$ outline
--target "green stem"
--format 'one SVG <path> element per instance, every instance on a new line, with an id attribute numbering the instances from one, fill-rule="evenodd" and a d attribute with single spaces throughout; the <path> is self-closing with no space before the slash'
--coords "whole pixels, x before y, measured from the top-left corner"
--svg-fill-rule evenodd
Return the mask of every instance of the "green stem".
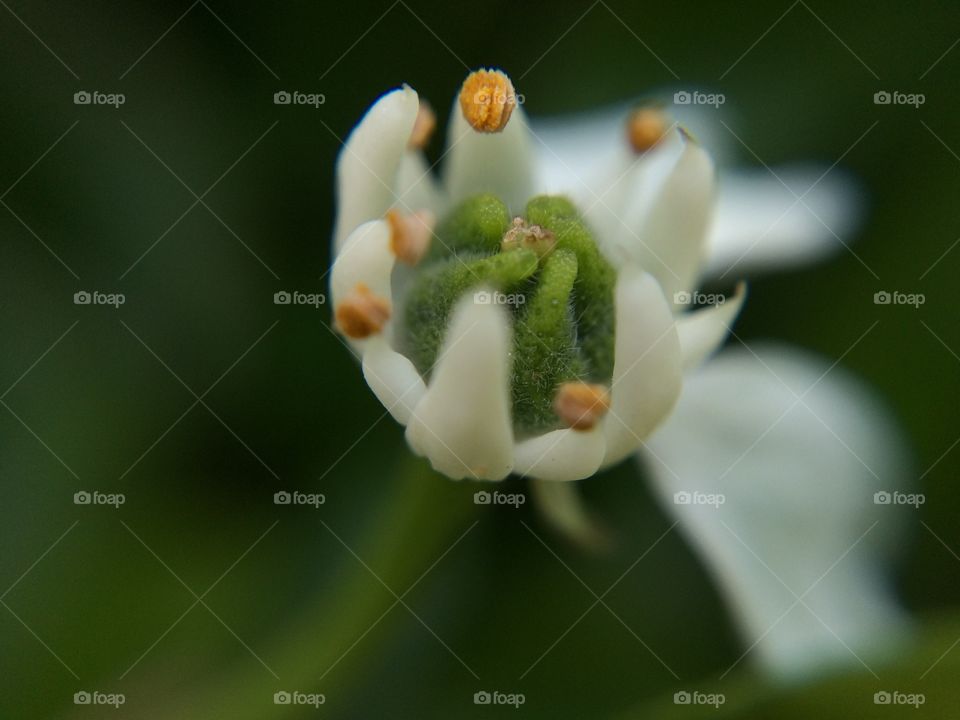
<path id="1" fill-rule="evenodd" d="M 344 548 L 345 561 L 352 570 L 348 581 L 337 587 L 333 595 L 325 590 L 303 605 L 303 611 L 286 622 L 263 653 L 282 678 L 278 681 L 257 663 L 245 663 L 220 676 L 203 678 L 191 697 L 178 692 L 178 704 L 158 703 L 143 716 L 160 720 L 178 720 L 186 715 L 203 718 L 228 717 L 232 720 L 259 720 L 266 716 L 274 717 L 288 706 L 274 706 L 273 693 L 284 689 L 323 693 L 328 680 L 319 680 L 355 641 L 371 628 L 394 601 L 380 592 L 370 592 L 371 584 L 378 581 Z M 361 546 L 351 548 L 391 588 L 400 595 L 448 548 L 473 507 L 467 502 L 452 504 L 438 497 L 445 481 L 422 461 L 410 455 L 393 483 L 396 493 L 385 496 L 379 508 L 381 516 L 377 532 L 368 535 Z M 328 677 L 335 677 L 338 696 L 359 680 L 346 663 L 337 665 Z M 142 695 L 156 695 L 156 687 Z M 302 709 L 289 705 L 291 714 Z"/>

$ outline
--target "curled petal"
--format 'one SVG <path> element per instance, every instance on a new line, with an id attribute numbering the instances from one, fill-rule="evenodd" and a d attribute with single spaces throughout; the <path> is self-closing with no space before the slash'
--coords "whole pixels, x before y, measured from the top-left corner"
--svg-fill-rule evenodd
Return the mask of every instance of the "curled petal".
<path id="1" fill-rule="evenodd" d="M 355 229 L 345 241 L 342 250 L 335 261 L 331 273 L 331 292 L 334 309 L 359 285 L 367 287 L 375 296 L 390 299 L 392 295 L 391 290 L 391 275 L 396 259 L 391 247 L 391 235 L 389 224 L 382 219 L 365 223 Z"/>
<path id="2" fill-rule="evenodd" d="M 460 300 L 454 309 L 441 352 L 434 369 L 425 395 L 415 408 L 406 431 L 407 441 L 417 453 L 427 457 L 434 469 L 454 479 L 466 478 L 500 480 L 509 474 L 513 466 L 513 435 L 511 422 L 510 371 L 511 333 L 505 311 L 496 305 L 475 303 L 473 294 L 469 293 Z"/>
<path id="3" fill-rule="evenodd" d="M 607 445 L 603 466 L 609 466 L 630 454 L 669 413 L 681 391 L 681 350 L 670 306 L 653 276 L 628 265 L 621 269 L 615 293 L 616 314 L 615 360 L 611 389 L 611 408 L 603 424 Z"/>
<path id="4" fill-rule="evenodd" d="M 683 314 L 677 318 L 676 323 L 683 359 L 683 369 L 686 373 L 694 369 L 704 362 L 709 356 L 719 348 L 730 332 L 731 328 L 741 309 L 746 298 L 746 283 L 739 283 L 733 297 L 727 298 L 724 302 Z"/>
<path id="5" fill-rule="evenodd" d="M 620 149 L 614 160 L 608 163 L 591 179 L 586 181 L 576 195 L 585 217 L 598 236 L 602 249 L 610 261 L 618 265 L 625 262 L 641 262 L 645 270 L 664 273 L 666 262 L 657 258 L 663 252 L 660 247 L 655 247 L 641 234 L 655 208 L 662 191 L 678 164 L 688 143 L 675 125 L 651 148 L 639 155 L 631 151 L 623 135 L 622 126 L 618 135 Z"/>
<path id="6" fill-rule="evenodd" d="M 337 161 L 337 196 L 338 211 L 334 236 L 334 252 L 338 253 L 347 237 L 360 224 L 382 216 L 394 204 L 398 169 L 408 144 L 416 120 L 419 103 L 417 93 L 411 88 L 405 86 L 382 96 L 369 110 L 347 139 Z"/>
<path id="7" fill-rule="evenodd" d="M 656 277 L 667 297 L 672 299 L 676 292 L 689 290 L 693 287 L 705 255 L 708 232 L 715 195 L 715 172 L 712 160 L 705 150 L 692 140 L 686 139 L 684 148 L 676 164 L 658 192 L 651 208 L 638 229 L 639 242 L 634 238 L 624 238 L 622 242 L 629 243 L 634 261 Z"/>
<path id="8" fill-rule="evenodd" d="M 599 195 L 605 189 L 604 178 L 618 178 L 626 168 L 625 160 L 624 122 L 637 106 L 637 102 L 625 102 L 588 112 L 535 119 L 532 127 L 537 141 L 535 145 L 538 170 L 538 187 L 543 191 L 554 193 L 573 192 L 580 198 L 586 184 Z M 700 105 L 674 105 L 666 105 L 668 117 L 681 127 L 688 128 L 713 157 L 726 163 L 733 154 L 727 150 L 741 148 L 732 136 L 717 120 L 735 121 L 714 108 Z M 669 101 L 673 90 L 662 95 L 662 100 Z"/>
<path id="9" fill-rule="evenodd" d="M 370 341 L 364 349 L 362 361 L 363 374 L 370 388 L 396 421 L 403 425 L 408 423 L 414 409 L 426 392 L 425 384 L 410 360 L 392 349 L 384 338 L 380 337 Z"/>
<path id="10" fill-rule="evenodd" d="M 552 431 L 536 437 L 525 440 L 517 444 L 514 457 L 514 472 L 519 475 L 549 481 L 567 481 L 583 479 L 591 476 L 597 471 L 603 459 L 606 446 L 606 440 L 599 426 L 589 431 L 580 431 L 572 429 L 563 429 Z"/>

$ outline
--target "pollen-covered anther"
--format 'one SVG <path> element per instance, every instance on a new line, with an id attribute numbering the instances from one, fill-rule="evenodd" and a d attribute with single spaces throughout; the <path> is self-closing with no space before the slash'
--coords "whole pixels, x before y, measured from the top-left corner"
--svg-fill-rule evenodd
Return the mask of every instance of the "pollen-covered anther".
<path id="1" fill-rule="evenodd" d="M 390 244 L 391 250 L 397 259 L 406 264 L 412 266 L 418 264 L 428 249 L 433 235 L 433 230 L 436 223 L 436 216 L 432 211 L 424 209 L 416 211 L 411 214 L 404 214 L 396 209 L 392 209 L 387 212 L 386 217 L 390 230 Z"/>
<path id="2" fill-rule="evenodd" d="M 358 283 L 336 307 L 335 314 L 337 328 L 346 336 L 353 339 L 364 339 L 380 332 L 391 317 L 391 308 L 389 300 L 375 295 L 364 283 Z"/>
<path id="3" fill-rule="evenodd" d="M 643 153 L 657 145 L 664 136 L 668 128 L 668 119 L 665 113 L 657 108 L 646 107 L 636 109 L 630 113 L 627 123 L 627 137 L 631 147 L 636 153 Z"/>
<path id="4" fill-rule="evenodd" d="M 463 116 L 470 126 L 479 132 L 488 133 L 500 132 L 506 127 L 517 101 L 515 90 L 508 76 L 500 70 L 481 70 L 473 71 L 464 81 L 459 97 L 459 102 Z"/>
<path id="5" fill-rule="evenodd" d="M 414 124 L 408 143 L 408 147 L 412 149 L 423 149 L 427 144 L 431 138 L 436 126 L 436 116 L 431 106 L 425 101 L 421 99 Z"/>
<path id="6" fill-rule="evenodd" d="M 556 237 L 553 232 L 535 224 L 527 224 L 521 216 L 514 218 L 510 227 L 504 234 L 501 244 L 501 250 L 506 251 L 523 247 L 531 250 L 536 253 L 538 257 L 543 258 L 556 246 Z"/>
<path id="7" fill-rule="evenodd" d="M 564 425 L 576 430 L 584 431 L 592 429 L 607 412 L 610 406 L 609 390 L 603 385 L 580 382 L 568 382 L 560 386 L 554 400 L 554 410 Z"/>

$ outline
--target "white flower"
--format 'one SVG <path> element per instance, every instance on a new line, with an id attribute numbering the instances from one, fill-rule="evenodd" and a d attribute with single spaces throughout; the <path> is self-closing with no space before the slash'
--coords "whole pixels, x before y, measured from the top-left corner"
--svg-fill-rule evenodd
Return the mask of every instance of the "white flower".
<path id="1" fill-rule="evenodd" d="M 521 106 L 515 106 L 500 133 L 474 131 L 458 106 L 452 116 L 444 187 L 435 186 L 418 148 L 408 143 L 418 118 L 419 100 L 413 89 L 404 88 L 381 97 L 353 132 L 338 162 L 339 208 L 335 241 L 338 255 L 332 273 L 332 296 L 339 324 L 363 358 L 364 375 L 373 390 L 398 421 L 406 425 L 408 442 L 440 471 L 453 478 L 504 479 L 510 472 L 543 480 L 580 480 L 632 454 L 669 413 L 679 396 L 683 369 L 694 367 L 721 343 L 744 298 L 742 287 L 730 302 L 675 317 L 674 294 L 692 290 L 703 261 L 714 188 L 714 170 L 708 154 L 676 128 L 663 127 L 663 137 L 641 157 L 634 156 L 624 140 L 624 163 L 629 175 L 621 185 L 632 190 L 610 211 L 606 203 L 583 207 L 586 222 L 594 224 L 601 247 L 617 270 L 615 297 L 615 362 L 609 385 L 609 413 L 587 427 L 554 429 L 520 439 L 515 437 L 510 394 L 511 320 L 505 308 L 474 302 L 473 293 L 465 294 L 453 312 L 439 359 L 428 384 L 400 350 L 398 313 L 384 314 L 372 333 L 363 320 L 375 297 L 381 310 L 403 307 L 407 285 L 395 270 L 398 246 L 408 246 L 418 223 L 385 219 L 390 207 L 398 211 L 393 217 L 424 210 L 440 217 L 461 199 L 489 191 L 502 198 L 515 216 L 537 192 L 534 139 Z M 356 318 L 361 319 L 359 332 L 351 332 Z M 607 409 L 603 399 L 593 410 Z"/>
<path id="2" fill-rule="evenodd" d="M 642 449 L 658 495 L 717 578 L 746 636 L 774 671 L 789 675 L 815 670 L 828 661 L 859 660 L 902 626 L 899 611 L 883 589 L 880 551 L 889 529 L 873 523 L 872 493 L 897 477 L 901 459 L 895 435 L 867 393 L 832 366 L 781 347 L 732 351 L 701 367 L 724 341 L 744 301 L 745 287 L 694 310 L 688 303 L 704 278 L 781 260 L 789 264 L 816 258 L 853 222 L 848 187 L 807 170 L 776 173 L 818 188 L 798 204 L 774 177 L 738 175 L 716 182 L 713 162 L 702 146 L 655 108 L 530 125 L 505 74 L 480 70 L 468 78 L 450 117 L 443 183 L 436 183 L 421 151 L 434 119 L 409 86 L 381 96 L 352 132 L 337 163 L 338 204 L 331 289 L 337 324 L 362 359 L 363 374 L 372 390 L 405 430 L 409 445 L 448 477 L 500 480 L 512 473 L 541 481 L 582 480 Z M 612 373 L 599 382 L 566 382 L 556 389 L 554 427 L 518 429 L 511 384 L 520 316 L 481 294 L 497 288 L 479 279 L 453 303 L 431 368 L 406 355 L 412 330 L 404 313 L 429 244 L 440 242 L 434 224 L 477 193 L 493 193 L 517 216 L 540 192 L 570 197 L 616 275 L 613 291 Z M 584 514 L 568 485 L 538 482 L 536 491 L 557 524 L 573 532 L 584 530 Z M 535 269 L 545 276 L 542 241 L 552 250 L 553 234 L 528 220 L 514 220 Z M 715 498 L 713 503 L 683 502 L 684 496 Z M 513 236 L 504 240 L 504 249 L 518 245 Z"/>

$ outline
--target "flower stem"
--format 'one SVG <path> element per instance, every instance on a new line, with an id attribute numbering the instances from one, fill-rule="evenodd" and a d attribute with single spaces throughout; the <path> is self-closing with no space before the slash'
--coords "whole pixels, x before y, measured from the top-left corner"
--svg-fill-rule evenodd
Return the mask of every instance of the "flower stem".
<path id="1" fill-rule="evenodd" d="M 344 540 L 370 570 L 343 548 L 348 579 L 330 592 L 325 586 L 295 614 L 280 626 L 261 655 L 279 677 L 279 681 L 258 663 L 244 661 L 242 666 L 233 666 L 219 676 L 205 677 L 188 694 L 178 693 L 176 702 L 156 703 L 143 717 L 170 719 L 185 717 L 229 717 L 233 720 L 258 720 L 266 716 L 274 717 L 287 706 L 274 706 L 273 695 L 279 690 L 322 693 L 335 682 L 338 703 L 351 685 L 361 680 L 354 660 L 346 652 L 384 616 L 395 600 L 385 593 L 371 571 L 400 597 L 457 537 L 473 506 L 466 502 L 449 503 L 449 495 L 440 497 L 446 483 L 421 460 L 410 457 L 391 483 L 396 492 L 383 497 L 376 533 L 368 533 L 359 545 L 344 536 Z M 141 688 L 143 697 L 159 695 L 155 688 Z M 375 638 L 368 636 L 359 641 L 370 644 Z M 342 536 L 331 520 L 331 528 Z M 303 709 L 290 706 L 292 713 Z M 331 536 L 330 542 L 341 543 Z"/>

